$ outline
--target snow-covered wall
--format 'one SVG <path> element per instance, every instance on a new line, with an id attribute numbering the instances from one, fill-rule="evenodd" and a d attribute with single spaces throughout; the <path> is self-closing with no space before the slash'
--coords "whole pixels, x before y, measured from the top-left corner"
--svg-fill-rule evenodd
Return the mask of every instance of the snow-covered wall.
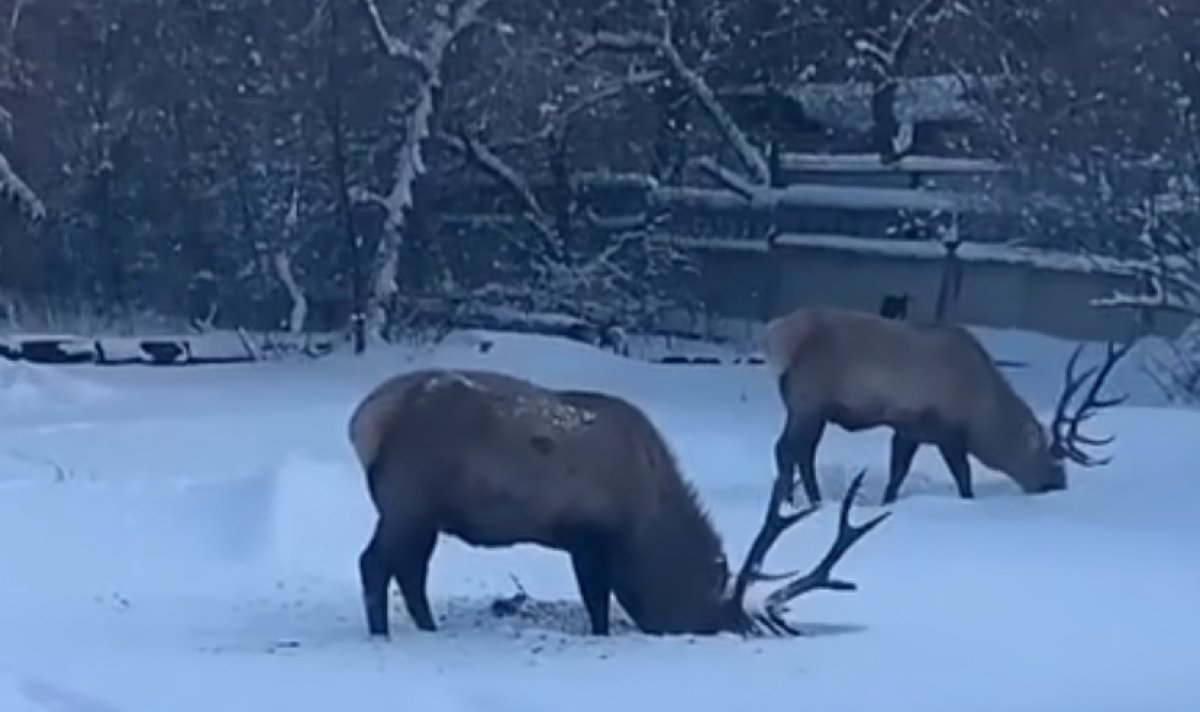
<path id="1" fill-rule="evenodd" d="M 942 247 L 933 241 L 874 240 L 832 235 L 788 235 L 779 236 L 774 251 L 768 251 L 765 243 L 746 240 L 716 243 L 693 241 L 702 261 L 699 298 L 715 315 L 743 319 L 763 319 L 800 305 L 822 303 L 876 311 L 886 295 L 910 295 L 909 314 L 921 318 L 932 318 L 941 282 L 944 264 Z M 1129 309 L 1096 308 L 1091 302 L 1120 290 L 1137 291 L 1133 280 L 1117 261 L 1036 250 L 1020 250 L 998 246 L 965 244 L 960 249 L 963 267 L 962 289 L 952 313 L 957 320 L 976 326 L 1025 329 L 1063 338 L 1094 340 L 1126 338 L 1135 324 L 1135 314 Z M 1188 319 L 1168 314 L 1158 314 L 1151 332 L 1166 337 L 1176 337 L 1185 327 Z"/>

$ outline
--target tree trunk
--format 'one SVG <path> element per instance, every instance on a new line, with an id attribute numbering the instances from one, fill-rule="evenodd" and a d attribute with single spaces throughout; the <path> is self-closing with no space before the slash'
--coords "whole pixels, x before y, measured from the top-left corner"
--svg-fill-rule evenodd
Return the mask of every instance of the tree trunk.
<path id="1" fill-rule="evenodd" d="M 305 294 L 294 274 L 291 257 L 284 247 L 280 247 L 273 253 L 273 263 L 277 276 L 286 289 L 292 302 L 288 320 L 288 330 L 290 334 L 297 335 L 303 333 L 308 313 L 308 302 Z"/>
<path id="2" fill-rule="evenodd" d="M 332 136 L 332 166 L 337 194 L 337 211 L 350 253 L 351 306 L 349 324 L 354 353 L 361 354 L 366 348 L 363 259 L 362 252 L 363 240 L 354 223 L 353 209 L 350 201 L 346 165 L 345 132 L 339 71 L 339 56 L 340 20 L 336 3 L 327 3 L 326 8 L 328 13 L 326 63 L 327 118 Z"/>
<path id="3" fill-rule="evenodd" d="M 388 55 L 402 57 L 418 64 L 422 75 L 417 94 L 417 102 L 408 117 L 408 125 L 404 140 L 397 157 L 393 184 L 388 194 L 378 199 L 386 212 L 381 239 L 375 262 L 375 274 L 366 312 L 366 336 L 373 341 L 386 340 L 386 330 L 391 304 L 399 290 L 397 282 L 400 249 L 406 225 L 406 213 L 413 206 L 414 186 L 426 170 L 421 146 L 430 135 L 443 83 L 443 70 L 445 54 L 458 35 L 473 24 L 479 13 L 490 0 L 469 0 L 455 13 L 449 12 L 449 2 L 433 21 L 427 47 L 419 52 L 388 33 L 373 0 L 365 0 L 365 4 L 374 22 L 374 30 Z"/>

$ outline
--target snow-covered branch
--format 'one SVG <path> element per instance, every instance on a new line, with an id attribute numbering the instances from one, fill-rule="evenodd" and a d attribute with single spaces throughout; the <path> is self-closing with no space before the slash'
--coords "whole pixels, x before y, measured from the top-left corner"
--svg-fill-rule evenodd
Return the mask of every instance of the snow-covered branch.
<path id="1" fill-rule="evenodd" d="M 371 22 L 371 27 L 376 39 L 385 53 L 390 57 L 407 60 L 417 65 L 427 74 L 431 74 L 437 70 L 428 64 L 426 57 L 413 46 L 390 31 L 375 0 L 362 0 Z"/>
<path id="2" fill-rule="evenodd" d="M 598 51 L 655 53 L 666 61 L 672 71 L 683 83 L 716 125 L 718 130 L 727 141 L 754 183 L 768 184 L 770 171 L 766 160 L 721 104 L 715 93 L 701 74 L 687 64 L 672 38 L 670 22 L 664 11 L 659 11 L 664 20 L 664 31 L 658 35 L 640 31 L 621 33 L 602 31 L 582 36 L 577 46 L 576 55 L 582 57 Z"/>
<path id="3" fill-rule="evenodd" d="M 690 161 L 692 165 L 716 180 L 728 189 L 734 191 L 748 201 L 753 201 L 757 190 L 761 190 L 764 186 L 756 186 L 737 174 L 722 166 L 712 156 L 703 156 Z"/>
<path id="4" fill-rule="evenodd" d="M 582 35 L 576 50 L 576 55 L 581 58 L 599 51 L 620 52 L 656 52 L 661 50 L 664 43 L 661 37 L 645 32 L 636 31 L 624 33 L 617 33 L 609 31 L 600 31 L 587 35 Z"/>
<path id="5" fill-rule="evenodd" d="M 539 233 L 543 239 L 552 244 L 557 243 L 558 239 L 547 214 L 525 179 L 485 144 L 464 133 L 461 137 L 438 136 L 447 144 L 461 151 L 485 172 L 499 181 L 520 200 L 524 207 L 523 216 Z"/>
<path id="6" fill-rule="evenodd" d="M 922 0 L 901 22 L 890 40 L 884 35 L 888 34 L 886 28 L 878 28 L 853 38 L 852 43 L 855 50 L 865 57 L 880 76 L 886 78 L 895 78 L 906 55 L 922 26 L 938 22 L 947 8 L 955 8 L 959 3 L 948 0 Z"/>
<path id="7" fill-rule="evenodd" d="M 659 81 L 668 73 L 663 70 L 632 71 L 625 75 L 605 82 L 594 88 L 592 92 L 581 97 L 562 108 L 554 110 L 545 122 L 533 133 L 509 139 L 496 141 L 491 144 L 494 150 L 524 147 L 534 143 L 544 141 L 557 133 L 565 132 L 572 122 L 585 112 L 634 88 Z"/>
<path id="8" fill-rule="evenodd" d="M 921 23 L 925 21 L 932 23 L 936 22 L 944 8 L 955 3 L 951 3 L 947 0 L 923 0 L 904 20 L 890 48 L 890 61 L 889 66 L 895 69 L 898 63 L 902 62 L 915 37 Z"/>
<path id="9" fill-rule="evenodd" d="M 962 0 L 921 0 L 908 15 L 897 20 L 890 9 L 882 25 L 851 33 L 851 40 L 854 50 L 861 56 L 871 75 L 871 121 L 878 152 L 884 161 L 890 163 L 908 154 L 913 148 L 915 126 L 897 115 L 897 97 L 906 57 L 910 54 L 920 31 L 937 24 L 946 16 L 945 11 L 953 12 Z"/>
<path id="10" fill-rule="evenodd" d="M 1155 210 L 1151 199 L 1147 206 L 1138 210 L 1143 220 L 1143 226 L 1136 239 L 1145 255 L 1133 265 L 1133 273 L 1140 282 L 1140 290 L 1136 293 L 1118 289 L 1108 296 L 1092 300 L 1092 305 L 1100 307 L 1137 307 L 1151 310 L 1180 313 L 1200 318 L 1200 245 L 1184 229 L 1178 229 Z"/>
<path id="11" fill-rule="evenodd" d="M 15 203 L 35 221 L 40 220 L 45 217 L 46 209 L 41 199 L 15 171 L 4 154 L 0 152 L 0 192 Z"/>
<path id="12" fill-rule="evenodd" d="M 783 187 L 753 186 L 743 181 L 729 185 L 730 174 L 722 172 L 718 177 L 729 186 L 721 189 L 666 186 L 654 189 L 649 195 L 655 203 L 678 209 L 725 210 L 768 212 L 781 208 L 821 207 L 860 211 L 867 210 L 910 210 L 936 212 L 1001 210 L 986 198 L 968 194 L 918 189 L 861 187 L 832 185 L 796 184 Z"/>
<path id="13" fill-rule="evenodd" d="M 355 203 L 362 204 L 375 204 L 386 208 L 386 196 L 382 195 L 362 186 L 353 185 L 348 187 L 347 194 L 350 200 Z"/>

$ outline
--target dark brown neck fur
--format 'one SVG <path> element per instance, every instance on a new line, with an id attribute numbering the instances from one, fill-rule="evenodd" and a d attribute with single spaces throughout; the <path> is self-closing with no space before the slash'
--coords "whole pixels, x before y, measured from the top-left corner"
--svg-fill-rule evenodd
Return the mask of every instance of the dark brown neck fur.
<path id="1" fill-rule="evenodd" d="M 649 503 L 653 510 L 646 512 L 641 525 L 630 533 L 624 552 L 633 580 L 617 582 L 617 597 L 644 630 L 664 632 L 713 632 L 719 624 L 719 607 L 727 570 L 722 542 L 693 486 L 678 477 L 663 477 L 656 502 Z"/>
<path id="2" fill-rule="evenodd" d="M 624 433 L 624 444 L 629 447 L 623 467 L 642 473 L 638 481 L 646 487 L 640 493 L 637 516 L 629 522 L 618 548 L 620 578 L 614 581 L 614 590 L 620 603 L 643 630 L 663 632 L 702 632 L 715 630 L 724 577 L 728 575 L 721 540 L 693 485 L 683 477 L 674 455 L 646 415 L 627 403 L 596 393 L 564 390 L 557 395 L 569 403 L 586 408 L 612 420 Z"/>

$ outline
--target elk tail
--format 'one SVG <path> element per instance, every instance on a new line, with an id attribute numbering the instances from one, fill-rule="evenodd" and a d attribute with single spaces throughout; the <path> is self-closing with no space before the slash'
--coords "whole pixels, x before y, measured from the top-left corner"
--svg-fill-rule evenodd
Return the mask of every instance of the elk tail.
<path id="1" fill-rule="evenodd" d="M 805 328 L 805 323 L 799 315 L 789 314 L 769 321 L 765 327 L 764 336 L 764 355 L 767 365 L 775 375 L 780 376 L 786 373 L 804 336 Z"/>

